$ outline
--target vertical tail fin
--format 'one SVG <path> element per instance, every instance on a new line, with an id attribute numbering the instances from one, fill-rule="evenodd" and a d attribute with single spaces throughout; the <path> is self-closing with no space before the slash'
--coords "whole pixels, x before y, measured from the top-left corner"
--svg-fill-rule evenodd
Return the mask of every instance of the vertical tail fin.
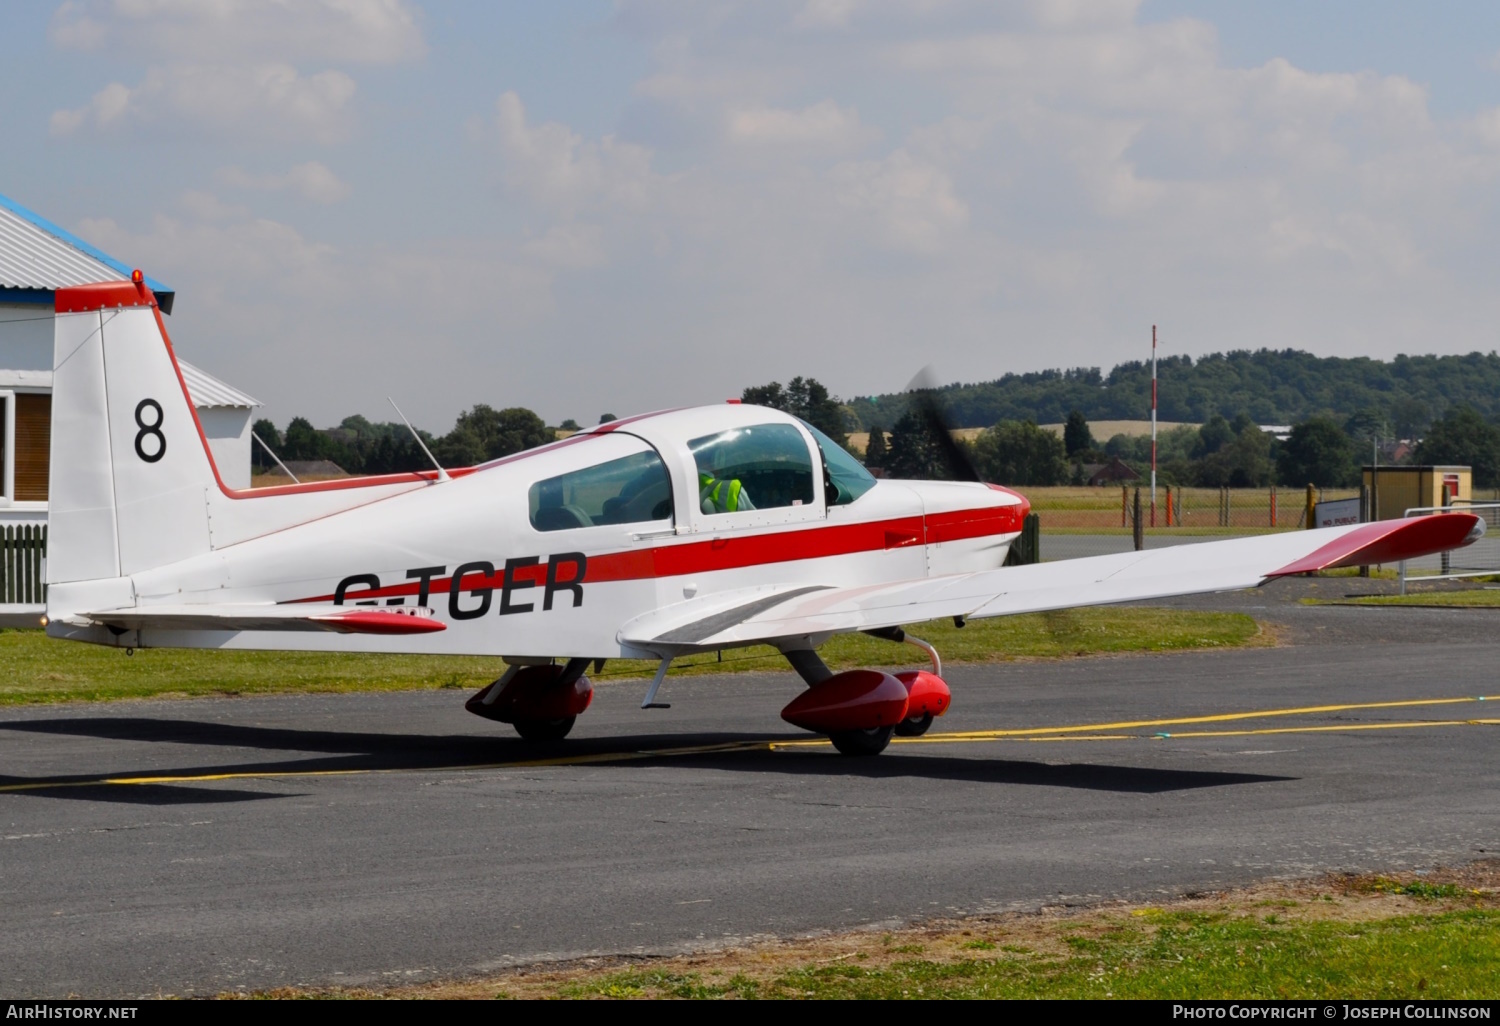
<path id="1" fill-rule="evenodd" d="M 208 490 L 218 486 L 201 437 L 192 405 L 173 358 L 153 295 L 145 285 L 120 282 L 57 290 L 56 297 L 52 448 L 49 494 L 48 584 L 119 577 L 210 551 Z"/>

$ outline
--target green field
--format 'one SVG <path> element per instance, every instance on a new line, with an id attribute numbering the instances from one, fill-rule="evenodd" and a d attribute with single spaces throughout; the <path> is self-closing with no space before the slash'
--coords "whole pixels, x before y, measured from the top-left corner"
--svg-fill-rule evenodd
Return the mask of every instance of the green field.
<path id="1" fill-rule="evenodd" d="M 1265 533 L 1305 528 L 1305 490 L 1284 488 L 1277 491 L 1275 523 L 1273 527 L 1270 488 L 1231 489 L 1228 524 L 1221 524 L 1219 489 L 1207 488 L 1173 488 L 1174 524 L 1166 527 L 1166 487 L 1160 487 L 1157 498 L 1157 527 L 1148 527 L 1149 531 L 1189 535 Z M 1122 491 L 1121 487 L 1060 486 L 1019 488 L 1039 516 L 1042 533 L 1130 533 L 1128 521 L 1122 526 Z M 1142 485 L 1143 520 L 1149 504 L 1149 486 Z M 1324 492 L 1324 499 L 1353 496 L 1358 492 Z M 1133 501 L 1134 485 L 1123 492 L 1125 499 Z"/>
<path id="2" fill-rule="evenodd" d="M 36 630 L 0 631 L 0 705 L 158 697 L 439 689 L 476 690 L 496 678 L 504 668 L 499 658 L 478 657 L 139 649 L 132 657 L 121 650 L 53 640 Z M 1132 608 L 1095 608 L 976 621 L 959 630 L 948 620 L 915 626 L 912 631 L 935 644 L 948 662 L 987 661 L 1241 646 L 1267 642 L 1256 621 L 1244 614 Z M 917 649 L 858 635 L 841 635 L 820 650 L 831 667 L 924 665 Z M 760 646 L 686 658 L 674 665 L 673 675 L 754 671 L 787 672 L 787 664 L 774 650 Z M 652 675 L 655 664 L 615 659 L 592 678 L 599 682 Z"/>
<path id="3" fill-rule="evenodd" d="M 1491 999 L 1500 987 L 1500 911 L 1475 909 L 1427 916 L 1404 916 L 1370 922 L 1289 922 L 1274 912 L 1257 917 L 1210 912 L 1157 912 L 1150 923 L 1125 917 L 1089 924 L 1061 937 L 1064 951 L 1047 951 L 984 937 L 967 942 L 970 957 L 939 960 L 922 958 L 926 944 L 892 945 L 892 952 L 908 956 L 870 967 L 856 958 L 833 964 L 796 966 L 763 980 L 744 975 L 717 980 L 700 974 L 627 971 L 559 988 L 557 996 L 577 998 L 638 996 L 851 999 L 1102 998 L 1198 1000 L 1360 997 L 1365 998 Z"/>
<path id="4" fill-rule="evenodd" d="M 1500 863 L 1490 859 L 1453 870 L 1397 877 L 1336 875 L 1306 882 L 1271 882 L 1238 891 L 1176 900 L 1165 906 L 1058 908 L 937 922 L 880 932 L 866 929 L 613 964 L 593 960 L 509 969 L 487 977 L 376 990 L 281 990 L 254 997 L 827 999 L 1120 998 L 1169 999 L 1492 999 L 1500 990 Z"/>

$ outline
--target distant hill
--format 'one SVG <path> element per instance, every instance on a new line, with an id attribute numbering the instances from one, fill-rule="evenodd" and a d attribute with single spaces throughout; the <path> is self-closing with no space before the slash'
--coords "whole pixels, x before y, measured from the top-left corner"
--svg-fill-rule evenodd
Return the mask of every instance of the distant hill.
<path id="1" fill-rule="evenodd" d="M 1398 356 L 1389 362 L 1368 358 L 1319 357 L 1297 350 L 1216 353 L 1197 359 L 1171 356 L 1158 362 L 1160 420 L 1202 423 L 1217 413 L 1231 419 L 1243 412 L 1259 424 L 1293 424 L 1320 413 L 1345 418 L 1358 414 L 1383 418 L 1401 437 L 1411 437 L 1451 407 L 1468 403 L 1490 419 L 1500 415 L 1500 355 L 1473 353 L 1461 356 Z M 1150 363 L 1132 362 L 1118 365 L 1106 376 L 1096 367 L 1007 375 L 995 381 L 945 386 L 938 391 L 956 426 L 985 427 L 1003 419 L 1062 422 L 1074 408 L 1091 420 L 1137 420 L 1150 416 Z M 877 423 L 889 430 L 907 407 L 904 393 L 855 398 L 847 403 L 864 430 Z"/>

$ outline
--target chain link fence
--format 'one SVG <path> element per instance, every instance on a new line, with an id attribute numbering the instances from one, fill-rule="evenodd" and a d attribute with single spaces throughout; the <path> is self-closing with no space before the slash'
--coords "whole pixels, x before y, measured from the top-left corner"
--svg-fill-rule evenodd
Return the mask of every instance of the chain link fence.
<path id="1" fill-rule="evenodd" d="M 1140 514 L 1136 515 L 1136 487 L 1075 487 L 1023 489 L 1040 521 L 1040 557 L 1045 561 L 1100 555 L 1134 550 L 1138 526 L 1142 548 L 1156 548 L 1239 536 L 1304 529 L 1307 518 L 1307 490 L 1269 487 L 1240 489 L 1158 487 L 1154 509 L 1148 487 L 1139 488 Z M 1313 501 L 1358 497 L 1358 489 L 1316 490 Z"/>
<path id="2" fill-rule="evenodd" d="M 1401 594 L 1405 594 L 1408 580 L 1429 580 L 1500 576 L 1500 501 L 1468 500 L 1456 499 L 1446 507 L 1419 507 L 1406 510 L 1405 516 L 1422 516 L 1451 510 L 1474 513 L 1485 523 L 1485 534 L 1473 543 L 1440 555 L 1402 562 L 1399 566 Z"/>

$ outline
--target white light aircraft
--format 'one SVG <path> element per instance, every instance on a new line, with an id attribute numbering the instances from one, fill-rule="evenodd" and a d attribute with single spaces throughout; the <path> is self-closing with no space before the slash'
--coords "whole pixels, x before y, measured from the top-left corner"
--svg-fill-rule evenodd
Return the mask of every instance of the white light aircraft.
<path id="1" fill-rule="evenodd" d="M 225 487 L 213 462 L 152 294 L 136 273 L 134 281 L 60 289 L 57 294 L 46 630 L 51 636 L 124 648 L 171 647 L 484 654 L 503 658 L 505 674 L 468 701 L 470 711 L 510 724 L 530 740 L 563 738 L 593 697 L 586 669 L 612 657 L 660 661 L 642 706 L 652 707 L 670 661 L 683 655 L 755 644 L 774 645 L 809 686 L 781 714 L 851 754 L 877 754 L 894 733 L 921 734 L 951 701 L 937 652 L 901 627 L 941 617 L 964 619 L 1252 587 L 1291 573 L 1415 557 L 1463 545 L 1483 532 L 1479 518 L 1462 513 L 1255 537 L 1027 566 L 1001 566 L 1030 508 L 1024 496 L 979 483 L 878 480 L 816 429 L 779 411 L 731 403 L 632 416 L 482 466 L 246 490 Z M 834 634 L 857 630 L 926 649 L 932 672 L 829 671 L 816 650 Z"/>

